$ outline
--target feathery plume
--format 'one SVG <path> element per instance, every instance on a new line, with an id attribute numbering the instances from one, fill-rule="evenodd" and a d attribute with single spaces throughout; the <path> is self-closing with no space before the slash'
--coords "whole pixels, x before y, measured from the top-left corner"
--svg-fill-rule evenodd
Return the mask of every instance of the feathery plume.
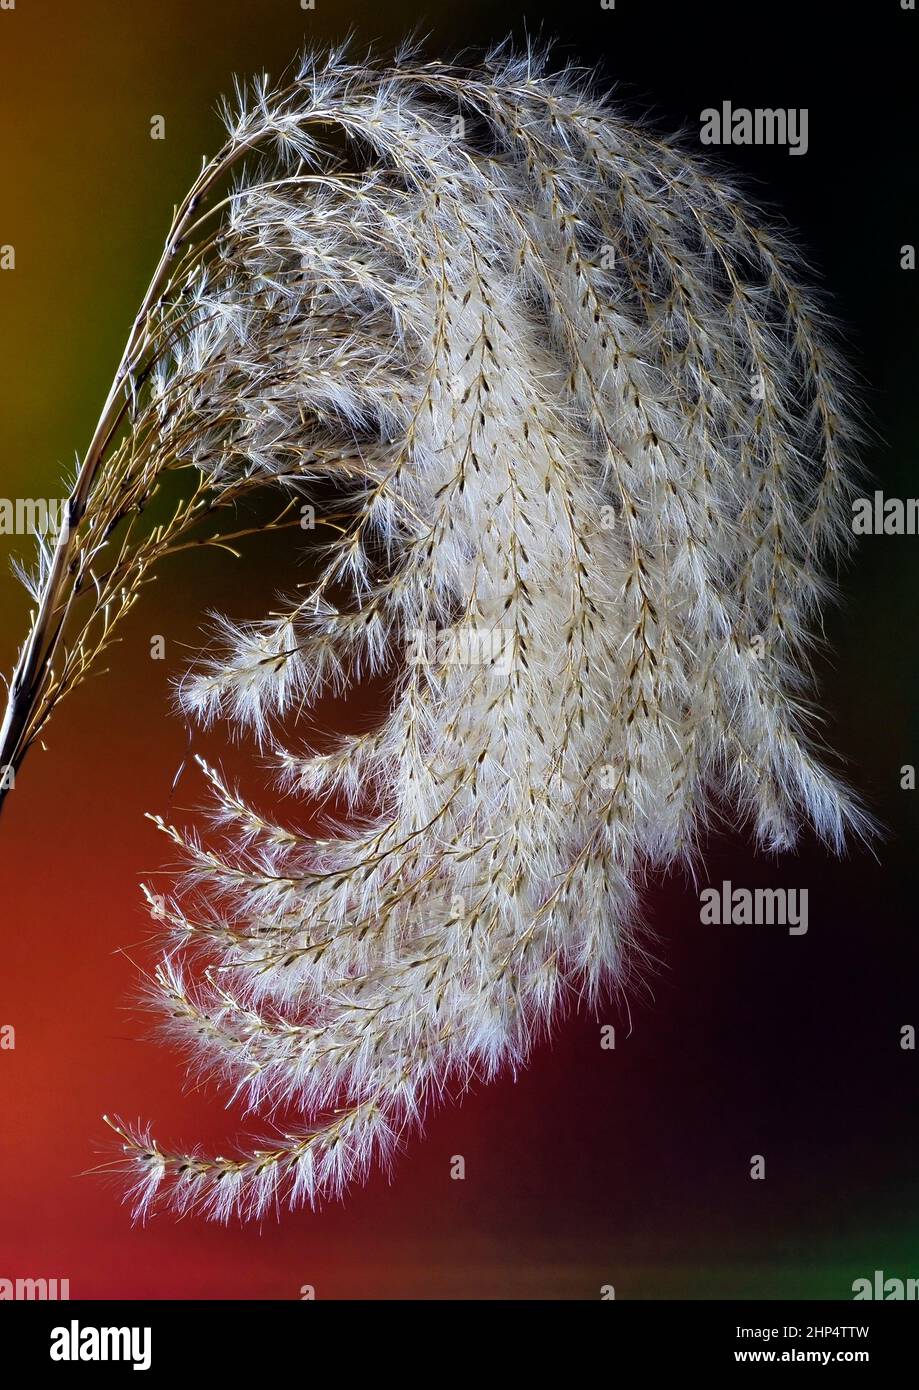
<path id="1" fill-rule="evenodd" d="M 566 1003 L 623 981 L 634 956 L 637 887 L 650 870 L 693 861 L 704 828 L 727 806 L 768 850 L 787 849 L 807 822 L 835 849 L 864 816 L 816 757 L 805 696 L 828 559 L 844 545 L 855 431 L 848 380 L 819 302 L 798 280 L 799 257 L 700 156 L 629 121 L 577 71 L 550 72 L 546 55 L 498 49 L 474 67 L 422 62 L 408 50 L 391 65 L 312 55 L 278 88 L 257 78 L 225 113 L 229 138 L 182 202 L 71 498 L 68 530 L 34 576 L 37 617 L 12 683 L 0 761 L 17 766 L 63 695 L 85 676 L 157 561 L 191 543 L 232 544 L 237 533 L 206 529 L 253 488 L 277 488 L 277 527 L 299 523 L 301 502 L 335 492 L 341 525 L 314 586 L 257 623 L 218 622 L 211 651 L 179 685 L 186 714 L 249 732 L 271 755 L 286 791 L 352 811 L 321 840 L 265 818 L 219 770 L 203 763 L 216 837 L 155 821 L 182 851 L 188 873 L 168 899 L 147 892 L 165 946 L 151 989 L 196 1070 L 217 1076 L 260 1117 L 293 1110 L 303 1123 L 230 1158 L 163 1149 L 148 1133 L 111 1120 L 122 1140 L 139 1214 L 160 1201 L 220 1218 L 336 1196 L 392 1150 L 442 1092 L 520 1065 Z M 391 706 L 379 726 L 322 751 L 290 741 L 318 696 L 395 669 Z M 142 535 L 138 517 L 168 471 L 180 469 L 195 483 L 170 520 Z"/>

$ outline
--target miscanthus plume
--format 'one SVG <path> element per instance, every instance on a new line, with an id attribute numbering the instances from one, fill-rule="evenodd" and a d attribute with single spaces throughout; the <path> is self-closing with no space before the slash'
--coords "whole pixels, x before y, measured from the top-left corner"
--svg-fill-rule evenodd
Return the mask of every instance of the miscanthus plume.
<path id="1" fill-rule="evenodd" d="M 760 847 L 787 849 L 807 822 L 834 848 L 862 815 L 814 755 L 805 690 L 828 560 L 844 540 L 853 434 L 847 383 L 819 304 L 798 279 L 800 257 L 696 151 L 626 120 L 583 75 L 504 48 L 474 67 L 429 64 L 407 51 L 391 65 L 312 55 L 277 89 L 257 79 L 226 114 L 228 141 L 182 202 L 73 493 L 69 528 L 30 580 L 39 611 L 12 685 L 2 762 L 17 767 L 61 696 L 85 674 L 154 564 L 254 489 L 276 486 L 279 526 L 334 495 L 338 528 L 316 584 L 245 627 L 222 620 L 209 651 L 178 688 L 185 713 L 254 734 L 294 798 L 352 809 L 317 840 L 254 809 L 218 769 L 202 763 L 216 824 L 203 834 L 159 822 L 189 863 L 173 895 L 149 894 L 163 949 L 154 992 L 196 1070 L 220 1077 L 270 1132 L 277 1113 L 302 1118 L 227 1158 L 179 1152 L 116 1120 L 140 1213 L 159 1201 L 222 1218 L 335 1196 L 390 1154 L 438 1096 L 518 1065 L 565 1004 L 623 982 L 635 960 L 636 889 L 649 872 L 692 860 L 704 829 L 718 816 L 746 822 Z M 383 722 L 368 732 L 313 747 L 305 731 L 311 703 L 375 673 L 396 671 Z M 143 532 L 139 516 L 166 473 L 179 468 L 194 482 L 170 521 Z"/>

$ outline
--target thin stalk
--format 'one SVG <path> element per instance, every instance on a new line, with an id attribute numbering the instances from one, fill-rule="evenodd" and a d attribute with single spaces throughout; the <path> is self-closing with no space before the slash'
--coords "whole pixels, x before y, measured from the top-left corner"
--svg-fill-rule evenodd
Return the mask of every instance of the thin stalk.
<path id="1" fill-rule="evenodd" d="M 78 528 L 85 513 L 92 488 L 123 411 L 122 391 L 143 350 L 150 311 L 168 287 L 173 265 L 188 232 L 193 215 L 212 186 L 254 142 L 257 136 L 237 145 L 226 147 L 203 169 L 175 213 L 166 243 L 132 326 L 119 365 L 68 501 L 65 524 L 61 527 L 33 626 L 10 679 L 3 723 L 0 729 L 0 810 L 31 743 L 31 725 L 66 624 L 54 621 L 65 601 L 68 576 L 75 573 Z"/>

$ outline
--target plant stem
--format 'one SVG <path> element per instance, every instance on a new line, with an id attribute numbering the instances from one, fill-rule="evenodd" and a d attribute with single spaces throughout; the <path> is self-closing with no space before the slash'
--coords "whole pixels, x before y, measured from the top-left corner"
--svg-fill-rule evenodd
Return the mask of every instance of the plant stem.
<path id="1" fill-rule="evenodd" d="M 0 811 L 10 788 L 10 772 L 16 774 L 38 729 L 31 728 L 44 688 L 48 671 L 63 634 L 67 610 L 65 592 L 69 573 L 76 574 L 76 531 L 86 511 L 93 485 L 124 406 L 118 402 L 126 380 L 137 364 L 151 309 L 168 288 L 171 269 L 186 237 L 198 229 L 192 219 L 203 199 L 228 170 L 262 140 L 268 127 L 259 127 L 244 138 L 232 138 L 203 168 L 174 215 L 166 244 L 132 327 L 119 366 L 68 502 L 67 519 L 61 530 L 30 634 L 21 652 L 9 685 L 7 703 L 0 734 Z M 62 620 L 55 625 L 55 615 L 63 609 Z"/>
<path id="2" fill-rule="evenodd" d="M 132 327 L 101 414 L 68 501 L 65 524 L 61 528 L 32 629 L 18 659 L 10 684 L 3 723 L 0 729 L 0 807 L 1 811 L 13 776 L 18 771 L 32 741 L 30 726 L 43 690 L 49 667 L 62 637 L 64 622 L 55 623 L 54 619 L 61 606 L 69 574 L 74 573 L 77 529 L 82 519 L 120 407 L 119 398 L 142 344 L 150 310 L 168 283 L 168 275 L 190 221 L 201 199 L 229 161 L 224 154 L 205 166 L 175 214 L 166 244 Z"/>

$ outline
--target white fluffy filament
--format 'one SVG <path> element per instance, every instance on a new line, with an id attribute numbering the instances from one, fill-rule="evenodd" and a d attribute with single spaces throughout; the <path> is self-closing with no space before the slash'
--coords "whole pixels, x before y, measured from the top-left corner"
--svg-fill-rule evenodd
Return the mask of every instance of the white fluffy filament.
<path id="1" fill-rule="evenodd" d="M 314 589 L 258 624 L 220 623 L 218 653 L 181 684 L 183 709 L 204 721 L 220 716 L 273 749 L 287 791 L 347 803 L 356 814 L 319 842 L 264 819 L 215 769 L 203 764 L 224 838 L 219 848 L 159 821 L 190 858 L 190 881 L 154 911 L 168 937 L 155 992 L 198 1069 L 217 1074 L 261 1116 L 292 1107 L 303 1123 L 231 1158 L 172 1152 L 119 1122 L 140 1212 L 159 1199 L 222 1219 L 336 1195 L 382 1160 L 440 1092 L 519 1064 L 565 1003 L 624 979 L 639 881 L 649 870 L 691 860 L 703 829 L 723 809 L 749 822 L 761 847 L 786 849 L 807 821 L 834 847 L 861 814 L 813 755 L 803 695 L 827 556 L 843 541 L 853 439 L 846 382 L 820 309 L 793 271 L 797 256 L 753 216 L 745 198 L 692 154 L 623 119 L 583 78 L 501 50 L 473 69 L 421 63 L 406 53 L 391 67 L 310 58 L 283 90 L 256 83 L 229 122 L 231 144 L 266 155 L 233 190 L 211 253 L 163 316 L 174 332 L 152 382 L 147 414 L 159 449 L 221 491 L 258 479 L 305 499 L 335 488 L 349 517 Z M 380 727 L 322 752 L 277 743 L 320 694 L 396 669 L 392 703 Z"/>

